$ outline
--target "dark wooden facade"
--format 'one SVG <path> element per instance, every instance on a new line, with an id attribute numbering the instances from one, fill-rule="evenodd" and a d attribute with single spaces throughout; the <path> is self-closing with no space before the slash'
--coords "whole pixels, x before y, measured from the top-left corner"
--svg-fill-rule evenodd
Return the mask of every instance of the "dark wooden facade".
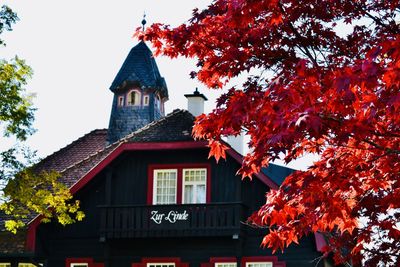
<path id="1" fill-rule="evenodd" d="M 176 266 L 204 267 L 211 266 L 213 262 L 237 262 L 238 267 L 244 264 L 244 259 L 267 259 L 277 266 L 316 266 L 316 260 L 321 254 L 317 252 L 313 235 L 300 241 L 300 245 L 289 247 L 285 253 L 272 255 L 271 250 L 259 248 L 265 230 L 251 228 L 243 223 L 250 214 L 255 211 L 263 204 L 265 193 L 269 188 L 258 179 L 242 181 L 236 174 L 240 164 L 229 156 L 226 161 L 222 160 L 217 164 L 214 159 L 208 159 L 208 151 L 205 147 L 196 149 L 136 151 L 124 152 L 112 161 L 75 195 L 79 199 L 87 217 L 81 222 L 64 227 L 55 223 L 39 225 L 36 234 L 36 258 L 43 261 L 46 266 L 68 266 L 72 262 L 88 262 L 90 266 L 147 267 L 145 262 L 174 262 Z M 149 201 L 149 184 L 152 166 L 164 167 L 179 166 L 206 166 L 209 171 L 209 178 L 207 182 L 207 203 L 197 204 L 152 205 Z M 163 220 L 172 212 L 171 219 L 175 223 L 165 222 L 159 224 L 150 219 L 153 214 L 165 214 Z M 181 218 L 176 218 L 173 214 L 180 214 Z"/>

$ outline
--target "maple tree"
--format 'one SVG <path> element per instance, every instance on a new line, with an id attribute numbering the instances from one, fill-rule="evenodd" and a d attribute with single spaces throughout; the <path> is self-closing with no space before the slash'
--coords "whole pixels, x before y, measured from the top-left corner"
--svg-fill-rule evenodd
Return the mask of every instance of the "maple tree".
<path id="1" fill-rule="evenodd" d="M 270 190 L 266 196 L 266 203 L 249 218 L 249 222 L 270 227 L 261 244 L 274 250 L 283 249 L 307 234 L 318 232 L 323 234 L 328 241 L 325 256 L 332 253 L 337 264 L 376 266 L 398 266 L 400 262 L 400 190 L 399 186 L 400 156 L 400 50 L 399 1 L 345 0 L 305 0 L 300 2 L 291 0 L 214 0 L 206 10 L 194 10 L 190 20 L 176 27 L 156 23 L 143 32 L 138 29 L 136 36 L 152 42 L 157 53 L 173 57 L 183 56 L 196 59 L 198 68 L 191 74 L 210 88 L 223 88 L 233 77 L 246 76 L 244 84 L 232 87 L 218 99 L 216 108 L 209 114 L 197 117 L 193 132 L 195 137 L 209 139 L 210 153 L 219 159 L 227 148 L 221 138 L 245 132 L 250 138 L 250 151 L 244 158 L 241 170 L 243 177 L 250 176 L 283 154 L 287 163 L 307 153 L 319 153 L 321 158 L 306 171 L 295 173 L 288 177 L 278 190 Z"/>

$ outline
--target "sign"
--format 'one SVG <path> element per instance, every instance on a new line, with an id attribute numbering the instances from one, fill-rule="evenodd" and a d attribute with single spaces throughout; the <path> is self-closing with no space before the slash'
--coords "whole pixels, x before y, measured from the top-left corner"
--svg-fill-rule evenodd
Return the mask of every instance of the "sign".
<path id="1" fill-rule="evenodd" d="M 185 209 L 183 212 L 173 211 L 173 210 L 166 213 L 162 213 L 157 210 L 152 210 L 150 219 L 157 224 L 162 224 L 163 222 L 173 224 L 179 221 L 187 221 L 189 216 L 189 215 Z"/>

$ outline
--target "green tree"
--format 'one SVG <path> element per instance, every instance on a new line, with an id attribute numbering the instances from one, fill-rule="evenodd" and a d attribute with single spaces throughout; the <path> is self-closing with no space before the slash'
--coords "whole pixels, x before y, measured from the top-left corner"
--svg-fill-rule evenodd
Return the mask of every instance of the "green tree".
<path id="1" fill-rule="evenodd" d="M 22 60 L 17 57 L 9 61 L 0 58 L 0 123 L 4 125 L 5 123 L 4 135 L 6 136 L 15 135 L 18 140 L 25 140 L 27 136 L 33 132 L 32 123 L 34 118 L 33 114 L 34 110 L 29 96 L 26 95 L 23 87 L 32 74 L 32 69 Z M 17 21 L 18 19 L 17 15 L 7 6 L 2 6 L 0 10 L 0 34 L 6 30 L 8 31 L 12 30 L 11 25 Z M 0 45 L 5 47 L 5 42 L 0 37 Z"/>
<path id="2" fill-rule="evenodd" d="M 0 196 L 0 208 L 10 219 L 6 221 L 5 227 L 15 233 L 17 229 L 23 227 L 28 219 L 34 214 L 41 214 L 44 221 L 49 221 L 54 215 L 61 224 L 67 224 L 81 219 L 85 216 L 79 209 L 79 201 L 73 201 L 68 188 L 58 181 L 60 174 L 53 172 L 36 173 L 34 169 L 35 155 L 23 143 L 34 131 L 32 125 L 34 118 L 34 108 L 31 101 L 32 95 L 27 94 L 24 87 L 33 73 L 31 68 L 21 59 L 16 56 L 12 60 L 0 59 L 0 124 L 2 128 L 3 138 L 15 137 L 17 144 L 7 150 L 0 152 L 0 181 L 3 186 Z M 0 33 L 12 30 L 12 26 L 18 19 L 18 15 L 5 5 L 0 8 Z M 0 37 L 0 46 L 6 46 L 5 42 Z"/>

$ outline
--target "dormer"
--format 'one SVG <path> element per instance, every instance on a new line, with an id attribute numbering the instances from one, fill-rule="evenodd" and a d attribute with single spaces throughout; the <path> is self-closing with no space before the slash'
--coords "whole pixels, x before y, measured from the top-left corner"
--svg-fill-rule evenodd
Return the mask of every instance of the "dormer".
<path id="1" fill-rule="evenodd" d="M 164 79 L 160 74 L 156 63 L 152 53 L 145 43 L 142 41 L 132 48 L 111 85 L 109 89 L 113 92 L 114 97 L 110 119 L 108 134 L 108 142 L 112 143 L 131 133 L 147 124 L 164 116 L 164 105 L 168 98 L 168 90 Z"/>

